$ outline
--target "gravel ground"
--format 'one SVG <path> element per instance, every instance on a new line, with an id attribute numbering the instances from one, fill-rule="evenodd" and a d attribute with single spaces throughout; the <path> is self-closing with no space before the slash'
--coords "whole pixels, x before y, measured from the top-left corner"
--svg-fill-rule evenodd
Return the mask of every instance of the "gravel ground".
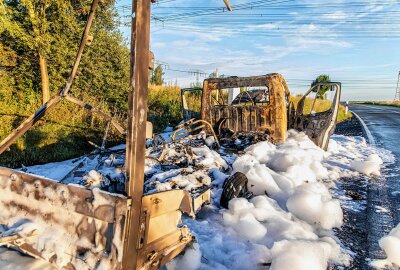
<path id="1" fill-rule="evenodd" d="M 391 168 L 390 167 L 383 169 L 381 177 L 371 178 L 361 176 L 356 179 L 352 178 L 343 178 L 338 181 L 336 190 L 338 198 L 345 196 L 352 199 L 340 201 L 344 212 L 344 224 L 341 229 L 335 230 L 337 236 L 353 258 L 352 264 L 348 267 L 341 267 L 336 269 L 366 269 L 371 270 L 375 268 L 369 266 L 369 262 L 374 259 L 381 259 L 385 258 L 385 254 L 380 248 L 378 244 L 379 239 L 375 235 L 389 232 L 393 227 L 391 213 L 387 209 L 392 203 L 386 194 L 387 194 L 388 179 L 384 176 L 390 174 Z M 338 124 L 335 133 L 340 135 L 353 136 L 363 136 L 362 126 L 354 116 L 352 118 L 343 122 Z"/>

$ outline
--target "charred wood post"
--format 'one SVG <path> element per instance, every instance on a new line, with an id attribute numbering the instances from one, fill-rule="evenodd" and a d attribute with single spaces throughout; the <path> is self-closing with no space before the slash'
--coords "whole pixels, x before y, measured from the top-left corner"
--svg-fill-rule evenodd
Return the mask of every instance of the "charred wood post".
<path id="1" fill-rule="evenodd" d="M 128 124 L 126 144 L 126 173 L 127 177 L 126 188 L 126 192 L 130 201 L 125 226 L 124 250 L 122 264 L 122 269 L 132 269 L 136 267 L 138 259 L 137 249 L 140 245 L 139 232 L 140 232 L 142 201 L 144 178 L 145 147 L 146 133 L 147 109 L 148 74 L 150 50 L 149 51 L 150 33 L 150 0 L 132 0 L 132 7 L 131 51 L 131 58 L 130 87 L 128 103 Z"/>

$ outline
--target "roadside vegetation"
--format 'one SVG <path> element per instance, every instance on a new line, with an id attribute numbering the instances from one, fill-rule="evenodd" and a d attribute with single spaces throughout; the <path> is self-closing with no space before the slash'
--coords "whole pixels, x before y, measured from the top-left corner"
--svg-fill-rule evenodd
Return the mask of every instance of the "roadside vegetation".
<path id="1" fill-rule="evenodd" d="M 45 2 L 30 0 L 23 1 L 10 0 L 0 3 L 0 12 L 1 16 L 0 33 L 0 141 L 4 138 L 25 119 L 65 85 L 71 69 L 90 7 L 90 1 L 75 1 L 53 0 Z M 101 3 L 90 34 L 94 41 L 85 49 L 79 69 L 71 90 L 72 95 L 99 108 L 103 111 L 114 116 L 121 123 L 126 118 L 129 71 L 129 49 L 118 28 L 117 14 L 114 8 L 114 0 Z M 47 113 L 44 119 L 40 121 L 11 147 L 11 151 L 5 153 L 0 156 L 0 165 L 14 167 L 63 160 L 81 155 L 95 149 L 89 142 L 100 145 L 106 124 L 102 119 L 95 115 L 91 115 L 76 105 L 64 101 Z M 110 144 L 123 141 L 123 137 L 111 131 L 109 135 Z"/>
<path id="2" fill-rule="evenodd" d="M 94 144 L 101 145 L 106 123 L 102 118 L 66 101 L 64 101 L 52 110 L 30 130 L 15 143 L 11 146 L 10 150 L 0 155 L 0 166 L 17 167 L 24 165 L 41 164 L 53 161 L 60 161 L 86 154 L 95 149 Z M 180 95 L 180 88 L 172 86 L 165 86 L 149 85 L 148 118 L 154 125 L 155 132 L 160 132 L 168 126 L 176 126 L 182 119 L 182 115 Z M 0 139 L 1 141 L 41 105 L 40 97 L 38 93 L 36 98 L 29 102 L 11 97 L 7 99 L 0 99 Z M 82 99 L 114 117 L 122 126 L 126 127 L 125 121 L 126 117 L 125 113 L 120 113 L 110 110 L 106 102 L 100 102 L 93 97 L 86 96 Z M 124 137 L 111 127 L 107 140 L 107 147 L 120 143 L 124 143 Z"/>
<path id="3" fill-rule="evenodd" d="M 366 101 L 364 102 L 357 102 L 355 103 L 362 104 L 379 105 L 389 106 L 394 107 L 400 107 L 400 101 Z"/>
<path id="4" fill-rule="evenodd" d="M 40 1 L 28 0 L 24 1 L 8 0 L 0 4 L 0 12 L 2 19 L 0 26 L 0 140 L 4 139 L 9 133 L 51 97 L 63 88 L 70 72 L 91 3 L 87 0 L 79 1 L 51 0 L 42 5 Z M 86 48 L 70 93 L 74 96 L 100 109 L 113 117 L 125 127 L 129 79 L 129 49 L 119 30 L 119 25 L 113 1 L 102 2 L 90 33 L 94 41 Z M 0 156 L 0 166 L 17 167 L 63 160 L 83 155 L 95 149 L 94 144 L 100 146 L 106 125 L 105 121 L 98 116 L 90 114 L 76 105 L 64 101 L 53 109 L 29 131 L 12 145 L 9 151 Z M 182 119 L 180 89 L 175 86 L 164 86 L 162 66 L 158 65 L 149 76 L 150 81 L 148 107 L 148 120 L 154 123 L 155 132 L 160 132 L 168 126 L 176 126 Z M 108 138 L 108 146 L 124 142 L 124 138 L 111 128 Z M 194 91 L 186 100 L 196 108 L 200 110 L 200 94 Z M 323 106 L 323 99 L 317 101 L 317 106 Z M 320 77 L 315 82 L 330 78 Z M 339 116 L 340 121 L 344 116 Z"/>
<path id="5" fill-rule="evenodd" d="M 316 113 L 321 112 L 328 111 L 332 104 L 332 102 L 328 100 L 318 99 L 316 99 L 313 107 L 314 99 L 308 98 L 307 98 L 305 102 L 305 105 L 303 111 L 306 115 L 307 114 L 311 113 L 311 110 Z M 352 115 L 350 111 L 346 114 L 345 106 L 343 105 L 339 105 L 339 111 L 337 121 L 340 122 L 344 121 L 352 117 Z M 293 101 L 295 105 L 296 108 L 298 103 L 302 96 L 301 95 L 297 95 L 292 98 Z"/>

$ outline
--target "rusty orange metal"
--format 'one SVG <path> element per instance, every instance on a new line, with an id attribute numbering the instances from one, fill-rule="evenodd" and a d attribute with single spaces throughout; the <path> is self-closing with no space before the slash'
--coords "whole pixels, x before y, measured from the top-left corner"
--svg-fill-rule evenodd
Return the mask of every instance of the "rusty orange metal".
<path id="1" fill-rule="evenodd" d="M 203 86 L 201 113 L 201 119 L 208 121 L 213 125 L 215 130 L 219 130 L 225 127 L 235 133 L 258 132 L 266 133 L 274 143 L 279 143 L 284 141 L 286 137 L 287 125 L 287 104 L 290 100 L 290 93 L 283 76 L 277 73 L 260 76 L 244 77 L 212 78 L 205 80 Z M 245 103 L 235 104 L 229 104 L 223 99 L 224 95 L 223 90 L 233 88 L 243 88 L 246 87 L 266 87 L 270 102 L 258 105 Z M 219 95 L 212 95 L 217 92 Z"/>

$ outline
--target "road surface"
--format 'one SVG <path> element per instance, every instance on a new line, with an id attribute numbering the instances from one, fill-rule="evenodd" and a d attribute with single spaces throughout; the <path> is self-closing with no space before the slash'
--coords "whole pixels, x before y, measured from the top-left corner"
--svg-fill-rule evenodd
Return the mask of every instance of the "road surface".
<path id="1" fill-rule="evenodd" d="M 379 239 L 387 233 L 400 222 L 400 128 L 400 108 L 384 106 L 360 104 L 351 104 L 349 109 L 354 112 L 362 119 L 369 130 L 373 140 L 377 147 L 386 149 L 391 151 L 394 156 L 395 160 L 383 170 L 382 177 L 367 181 L 360 181 L 357 191 L 365 195 L 365 209 L 361 215 L 356 215 L 355 227 L 364 224 L 365 228 L 359 228 L 360 238 L 360 252 L 357 265 L 353 269 L 369 269 L 368 263 L 370 259 L 375 259 L 385 257 L 378 245 Z"/>

